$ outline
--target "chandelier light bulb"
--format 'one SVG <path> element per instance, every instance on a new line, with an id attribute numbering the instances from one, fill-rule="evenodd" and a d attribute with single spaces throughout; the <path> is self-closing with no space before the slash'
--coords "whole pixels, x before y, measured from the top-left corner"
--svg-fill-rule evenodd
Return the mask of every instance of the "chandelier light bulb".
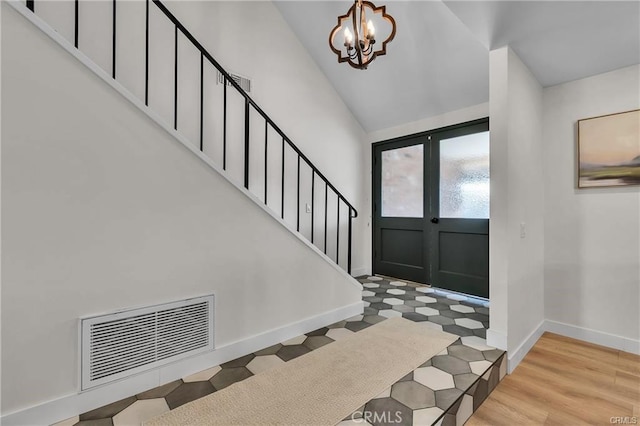
<path id="1" fill-rule="evenodd" d="M 353 36 L 349 28 L 345 28 L 344 35 L 344 41 L 346 45 L 351 45 L 353 40 Z"/>
<path id="2" fill-rule="evenodd" d="M 369 20 L 367 24 L 368 37 L 373 38 L 375 34 L 375 29 L 371 20 Z"/>

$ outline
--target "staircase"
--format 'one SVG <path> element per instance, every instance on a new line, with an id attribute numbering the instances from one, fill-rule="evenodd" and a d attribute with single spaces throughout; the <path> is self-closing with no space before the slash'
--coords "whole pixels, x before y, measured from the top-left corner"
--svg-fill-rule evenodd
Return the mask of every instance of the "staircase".
<path id="1" fill-rule="evenodd" d="M 102 17 L 104 25 L 109 25 L 112 36 L 101 45 L 110 45 L 110 52 L 91 68 L 102 68 L 126 93 L 126 97 L 138 99 L 151 114 L 164 122 L 164 127 L 170 127 L 178 139 L 187 141 L 230 180 L 243 187 L 253 195 L 252 199 L 273 211 L 292 230 L 301 235 L 350 275 L 352 259 L 352 221 L 358 215 L 355 208 L 250 96 L 240 84 L 238 77 L 226 71 L 165 5 L 158 0 L 146 0 L 144 4 L 144 70 L 144 86 L 142 90 L 128 90 L 127 84 L 132 79 L 131 75 L 121 75 L 122 60 L 130 57 L 118 54 L 117 34 L 124 29 L 118 21 L 118 8 L 125 2 L 112 0 L 110 4 L 110 14 Z M 74 0 L 72 17 L 66 17 L 66 22 L 72 22 L 72 46 L 83 53 L 82 2 Z M 153 74 L 159 72 L 158 65 L 159 61 L 154 52 L 170 38 L 173 45 L 165 51 L 162 73 L 171 68 L 172 80 L 171 86 L 153 84 Z M 181 61 L 183 55 L 197 58 L 195 66 L 188 67 L 188 72 L 199 77 L 195 91 L 184 88 L 180 73 L 186 69 Z M 26 0 L 22 5 L 12 2 L 18 8 L 26 9 L 37 16 L 40 1 Z M 185 97 L 182 91 L 198 94 L 197 99 L 188 99 L 189 108 L 184 108 Z M 165 22 L 154 28 L 149 21 L 160 16 Z M 310 224 L 301 216 L 301 212 L 310 214 Z M 157 27 L 162 27 L 164 33 L 160 35 Z"/>

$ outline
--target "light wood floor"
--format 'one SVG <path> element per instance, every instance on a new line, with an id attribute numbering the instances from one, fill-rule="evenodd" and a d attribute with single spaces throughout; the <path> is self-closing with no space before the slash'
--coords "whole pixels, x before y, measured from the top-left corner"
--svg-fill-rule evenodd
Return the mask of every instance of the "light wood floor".
<path id="1" fill-rule="evenodd" d="M 607 425 L 612 424 L 611 417 L 630 417 L 626 424 L 640 424 L 640 356 L 591 344 L 549 333 L 545 333 L 512 374 L 505 377 L 468 421 L 466 425 Z"/>

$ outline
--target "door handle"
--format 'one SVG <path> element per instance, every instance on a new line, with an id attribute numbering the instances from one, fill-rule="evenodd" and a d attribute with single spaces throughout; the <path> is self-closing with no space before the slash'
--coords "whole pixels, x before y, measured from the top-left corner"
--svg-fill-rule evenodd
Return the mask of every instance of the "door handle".
<path id="1" fill-rule="evenodd" d="M 439 218 L 436 217 L 432 217 L 430 221 L 432 222 L 430 223 L 437 224 L 439 223 Z"/>

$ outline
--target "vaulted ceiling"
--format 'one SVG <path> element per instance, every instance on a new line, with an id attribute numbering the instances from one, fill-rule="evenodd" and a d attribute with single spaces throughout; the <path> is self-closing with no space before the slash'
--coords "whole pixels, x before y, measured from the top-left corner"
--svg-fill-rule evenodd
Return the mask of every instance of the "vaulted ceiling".
<path id="1" fill-rule="evenodd" d="M 640 1 L 386 1 L 387 12 L 395 18 L 397 25 L 397 37 L 388 45 L 387 55 L 377 58 L 367 70 L 361 71 L 339 63 L 328 45 L 328 35 L 336 23 L 337 16 L 344 14 L 353 3 L 346 1 L 280 1 L 274 2 L 286 21 L 367 132 L 398 125 L 485 102 L 489 100 L 489 51 L 507 45 L 511 46 L 543 86 L 549 86 L 640 63 Z M 376 5 L 384 4 L 377 0 Z"/>

